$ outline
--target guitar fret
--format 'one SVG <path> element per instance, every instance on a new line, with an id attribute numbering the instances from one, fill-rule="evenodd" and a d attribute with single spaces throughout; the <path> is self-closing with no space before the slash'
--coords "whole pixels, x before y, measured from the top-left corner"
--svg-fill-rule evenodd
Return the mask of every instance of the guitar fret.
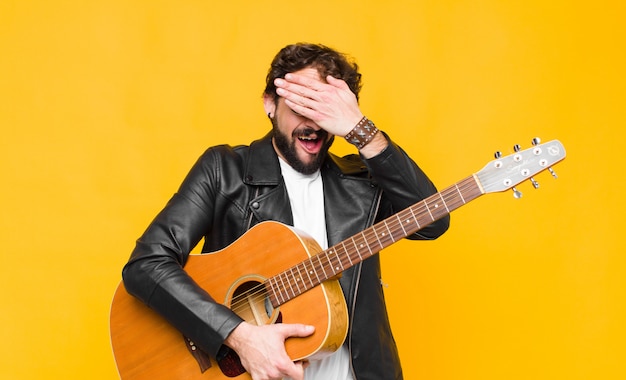
<path id="1" fill-rule="evenodd" d="M 335 266 L 331 258 L 329 258 L 330 269 L 332 270 L 334 275 L 335 275 L 340 272 L 342 268 L 339 268 L 339 266 Z M 334 255 L 334 250 L 330 249 L 331 250 L 326 251 L 328 258 L 328 254 L 332 254 L 336 257 L 335 253 Z M 342 263 L 338 260 L 337 260 L 340 265 Z"/>
<path id="2" fill-rule="evenodd" d="M 455 187 L 450 189 L 450 190 L 447 195 L 446 193 L 445 199 L 452 199 L 452 201 L 448 200 L 448 204 L 451 205 L 451 208 L 454 209 L 459 207 L 465 204 L 465 200 L 459 192 L 459 188 L 455 186 Z"/>
<path id="3" fill-rule="evenodd" d="M 345 268 L 341 259 L 336 249 L 336 248 L 331 251 L 336 259 L 337 263 L 341 266 L 341 268 L 337 267 L 336 266 L 337 272 L 342 272 Z"/>
<path id="4" fill-rule="evenodd" d="M 363 239 L 364 244 L 367 248 L 369 252 L 369 256 L 372 256 L 374 254 L 371 248 L 371 246 L 367 239 L 366 238 L 364 233 L 363 232 L 360 234 Z"/>
<path id="5" fill-rule="evenodd" d="M 387 230 L 389 233 L 389 238 L 393 241 L 391 242 L 395 242 L 394 238 L 393 240 L 393 235 L 389 228 L 388 224 L 385 220 L 383 223 L 387 229 Z"/>
<path id="6" fill-rule="evenodd" d="M 447 213 L 450 213 L 450 210 L 449 210 L 447 205 L 442 195 L 442 193 L 439 193 L 441 199 L 445 208 L 446 208 Z"/>
<path id="7" fill-rule="evenodd" d="M 413 207 L 410 207 L 409 210 L 411 213 L 413 217 L 413 219 L 417 225 L 418 229 L 418 231 L 421 227 L 417 217 L 416 216 L 413 210 Z"/>
<path id="8" fill-rule="evenodd" d="M 329 278 L 336 274 L 336 273 L 333 268 L 332 262 L 329 256 L 328 255 L 328 250 L 324 251 L 326 262 L 325 267 L 328 269 L 331 274 L 329 277 L 327 274 L 328 278 Z"/>
<path id="9" fill-rule="evenodd" d="M 438 219 L 443 216 L 448 214 L 448 212 L 443 209 L 448 207 L 441 208 L 439 202 L 435 202 L 437 203 L 434 203 L 434 209 L 432 212 L 432 214 L 434 217 L 433 221 Z"/>
<path id="10" fill-rule="evenodd" d="M 341 271 L 343 272 L 346 268 L 345 253 L 345 248 L 344 251 L 344 255 L 340 255 L 339 252 L 340 247 L 339 246 L 335 246 L 335 254 L 337 257 L 337 261 L 341 267 Z"/>
<path id="11" fill-rule="evenodd" d="M 394 231 L 396 231 L 396 225 L 397 221 L 395 219 L 395 214 L 393 220 L 391 220 L 392 218 L 387 219 L 384 223 L 388 232 L 388 236 L 389 236 L 393 239 L 395 239 L 395 235 Z"/>
<path id="12" fill-rule="evenodd" d="M 353 244 L 355 247 L 356 253 L 357 253 L 359 257 L 359 261 L 362 261 L 363 259 L 363 258 L 360 251 L 361 251 L 362 246 L 365 245 L 367 246 L 366 242 L 363 243 L 362 242 L 360 248 L 357 244 L 354 237 L 352 237 L 351 240 Z"/>
<path id="13" fill-rule="evenodd" d="M 324 278 L 326 279 L 330 278 L 329 277 L 324 268 L 324 265 L 321 260 L 320 255 L 316 255 L 315 257 L 317 257 L 319 263 L 321 268 L 324 273 Z M 316 274 L 317 276 L 317 272 L 316 270 Z M 321 284 L 321 281 L 320 282 Z"/>
<path id="14" fill-rule="evenodd" d="M 291 292 L 292 294 L 292 298 L 296 296 L 296 294 L 293 289 L 293 286 L 295 277 L 293 273 L 293 268 L 290 268 L 289 270 L 291 279 L 290 282 L 288 278 L 288 282 L 289 286 L 288 288 Z"/>
<path id="15" fill-rule="evenodd" d="M 317 274 L 314 267 L 311 259 L 305 261 L 305 271 L 307 274 L 308 279 L 309 277 L 309 282 L 311 286 L 311 288 L 315 286 L 316 284 L 311 277 L 311 274 L 315 274 L 317 281 L 318 285 L 320 282 L 319 277 L 317 277 Z M 306 263 L 308 262 L 310 266 L 310 269 L 306 269 Z"/>
<path id="16" fill-rule="evenodd" d="M 456 184 L 454 185 L 464 205 L 465 203 L 466 205 L 466 202 L 461 191 L 460 190 L 458 186 L 458 184 Z"/>
<path id="17" fill-rule="evenodd" d="M 275 283 L 275 277 L 272 277 L 268 279 L 269 288 L 271 292 L 270 298 L 272 299 L 272 305 L 276 306 L 279 302 L 277 293 L 276 292 L 276 288 L 273 284 L 274 281 Z"/>
<path id="18" fill-rule="evenodd" d="M 282 286 L 283 299 L 288 300 L 292 297 L 289 296 L 288 290 L 289 291 L 288 287 L 289 283 L 288 278 L 288 272 L 286 271 L 280 275 Z"/>
<path id="19" fill-rule="evenodd" d="M 404 234 L 404 236 L 407 236 L 406 230 L 405 230 L 401 219 L 400 218 L 399 214 L 396 214 L 396 216 L 398 220 L 400 226 Z"/>
<path id="20" fill-rule="evenodd" d="M 352 266 L 353 264 L 352 260 L 348 251 L 345 246 L 344 242 L 341 242 L 341 244 L 344 250 L 345 253 L 346 251 L 346 257 L 348 258 L 349 262 L 349 266 Z"/>
<path id="21" fill-rule="evenodd" d="M 296 283 L 298 287 L 299 293 L 302 293 L 305 288 L 306 290 L 306 286 L 304 284 L 304 279 L 301 272 L 300 267 L 298 264 L 296 267 L 298 274 L 297 283 Z"/>
<path id="22" fill-rule="evenodd" d="M 282 274 L 281 276 L 278 276 L 278 280 L 279 278 L 282 284 L 282 287 L 280 287 L 282 290 L 280 294 L 281 296 L 281 300 L 283 304 L 286 300 L 283 292 L 284 292 L 285 287 L 283 279 L 283 278 Z"/>
<path id="23" fill-rule="evenodd" d="M 382 250 L 383 246 L 384 247 L 382 243 L 379 238 L 379 235 L 376 230 L 376 229 L 374 225 L 371 229 L 373 233 L 374 231 L 374 236 L 375 236 Z"/>
<path id="24" fill-rule="evenodd" d="M 429 207 L 427 203 L 425 203 L 426 209 L 428 212 L 428 213 L 433 221 L 435 220 L 435 219 L 432 213 L 431 212 Z"/>
<path id="25" fill-rule="evenodd" d="M 304 286 L 304 282 L 299 265 L 295 265 L 296 272 L 295 283 L 296 293 L 299 294 L 303 292 Z"/>
<path id="26" fill-rule="evenodd" d="M 414 228 L 413 226 L 412 219 L 413 219 L 411 215 L 408 214 L 412 212 L 411 211 L 409 208 L 409 210 L 405 210 L 405 211 L 398 214 L 400 219 L 404 219 L 403 227 L 403 229 L 406 235 L 410 234 L 409 233 L 404 226 L 405 226 L 410 229 Z"/>

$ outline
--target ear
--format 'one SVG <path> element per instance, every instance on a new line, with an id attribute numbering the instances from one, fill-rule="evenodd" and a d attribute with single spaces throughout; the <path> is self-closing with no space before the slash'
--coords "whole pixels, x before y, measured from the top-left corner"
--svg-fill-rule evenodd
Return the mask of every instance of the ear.
<path id="1" fill-rule="evenodd" d="M 264 92 L 263 97 L 264 109 L 269 118 L 273 118 L 275 115 L 276 107 L 276 103 L 273 96 L 269 94 L 265 93 Z"/>

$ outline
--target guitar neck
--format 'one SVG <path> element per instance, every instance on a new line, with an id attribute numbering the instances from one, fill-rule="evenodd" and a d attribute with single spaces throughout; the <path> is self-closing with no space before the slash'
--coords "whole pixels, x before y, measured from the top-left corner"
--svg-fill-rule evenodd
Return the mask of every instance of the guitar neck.
<path id="1" fill-rule="evenodd" d="M 292 299 L 377 253 L 381 250 L 427 226 L 484 193 L 475 176 L 473 175 L 427 198 L 343 241 L 266 280 L 265 285 L 272 303 L 276 307 Z"/>

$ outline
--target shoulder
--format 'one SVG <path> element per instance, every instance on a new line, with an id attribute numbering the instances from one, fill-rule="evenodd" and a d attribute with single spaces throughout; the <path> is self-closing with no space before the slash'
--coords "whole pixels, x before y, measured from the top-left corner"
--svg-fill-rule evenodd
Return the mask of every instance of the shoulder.
<path id="1" fill-rule="evenodd" d="M 200 158 L 202 159 L 231 158 L 242 157 L 246 155 L 249 150 L 249 146 L 245 145 L 236 145 L 234 146 L 226 144 L 220 144 L 222 145 L 217 145 L 207 148 L 203 153 Z"/>
<path id="2" fill-rule="evenodd" d="M 343 156 L 338 156 L 329 152 L 328 154 L 326 165 L 329 169 L 334 170 L 344 175 L 349 176 L 353 176 L 360 177 L 368 175 L 368 170 L 367 166 L 363 160 L 359 155 L 355 154 L 351 154 Z"/>
<path id="3" fill-rule="evenodd" d="M 250 150 L 250 146 L 246 145 L 236 145 L 234 146 L 226 144 L 222 144 L 209 147 L 201 154 L 197 160 L 196 165 L 205 168 L 205 170 L 219 170 L 220 167 L 243 167 L 248 158 Z"/>
<path id="4" fill-rule="evenodd" d="M 269 155 L 270 157 L 273 153 L 273 148 L 271 142 L 271 137 L 269 133 L 261 139 L 252 142 L 248 145 L 234 145 L 223 144 L 210 147 L 204 152 L 200 159 L 203 160 L 233 161 L 244 161 L 251 157 L 255 159 Z"/>

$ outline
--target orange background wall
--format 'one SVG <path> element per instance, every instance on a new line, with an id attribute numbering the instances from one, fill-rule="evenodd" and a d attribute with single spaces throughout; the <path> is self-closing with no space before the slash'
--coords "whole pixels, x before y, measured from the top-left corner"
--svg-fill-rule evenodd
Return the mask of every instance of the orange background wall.
<path id="1" fill-rule="evenodd" d="M 269 61 L 280 47 L 296 41 L 322 42 L 355 56 L 364 74 L 361 108 L 383 129 L 403 145 L 442 189 L 485 166 L 497 149 L 510 154 L 513 143 L 528 147 L 532 137 L 561 140 L 567 149 L 568 158 L 554 168 L 560 178 L 555 181 L 546 172 L 537 176 L 542 188 L 520 185 L 525 197 L 516 201 L 510 192 L 487 195 L 453 213 L 451 230 L 436 242 L 400 243 L 382 253 L 390 312 L 407 379 L 626 379 L 626 272 L 622 165 L 625 131 L 625 37 L 623 1 L 589 1 L 336 1 L 139 1 L 3 0 L 0 4 L 0 166 L 2 175 L 0 223 L 1 246 L 0 379 L 114 379 L 117 375 L 108 339 L 108 315 L 111 297 L 135 240 L 177 187 L 193 162 L 206 147 L 220 143 L 247 143 L 269 129 L 260 98 Z M 353 151 L 342 141 L 334 147 L 337 153 Z"/>

